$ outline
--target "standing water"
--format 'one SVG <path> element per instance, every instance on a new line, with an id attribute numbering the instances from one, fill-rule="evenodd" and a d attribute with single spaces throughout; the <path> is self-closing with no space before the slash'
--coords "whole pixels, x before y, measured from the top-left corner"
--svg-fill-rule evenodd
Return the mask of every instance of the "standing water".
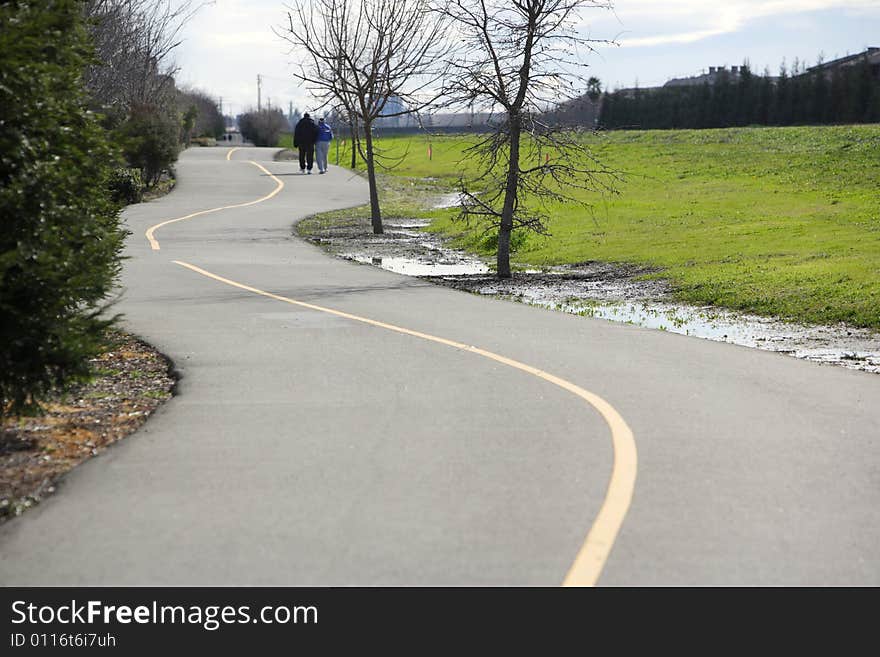
<path id="1" fill-rule="evenodd" d="M 710 307 L 695 307 L 674 302 L 669 287 L 663 281 L 638 279 L 650 271 L 639 267 L 589 263 L 540 271 L 517 272 L 511 280 L 497 280 L 485 262 L 466 253 L 445 247 L 438 235 L 421 230 L 428 222 L 388 220 L 384 235 L 365 235 L 360 230 L 314 239 L 340 257 L 478 294 L 489 295 L 574 314 L 778 352 L 805 359 L 880 374 L 880 333 L 844 326 L 807 326 Z M 458 200 L 450 196 L 445 202 L 453 204 Z"/>

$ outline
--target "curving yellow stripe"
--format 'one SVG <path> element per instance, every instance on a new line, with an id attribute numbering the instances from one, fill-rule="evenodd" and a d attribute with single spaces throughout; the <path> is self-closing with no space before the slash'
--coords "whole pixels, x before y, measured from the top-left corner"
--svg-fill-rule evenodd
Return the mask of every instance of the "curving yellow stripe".
<path id="1" fill-rule="evenodd" d="M 241 149 L 241 147 L 234 147 L 236 148 L 231 148 L 227 153 L 226 158 L 227 162 L 231 160 L 232 153 L 236 151 Z"/>
<path id="2" fill-rule="evenodd" d="M 151 227 L 144 233 L 151 246 L 152 250 L 160 250 L 160 246 L 154 235 L 155 231 L 164 226 L 174 223 L 223 210 L 245 207 L 257 204 L 270 199 L 280 192 L 285 184 L 261 165 L 255 161 L 249 160 L 248 162 L 261 170 L 265 173 L 277 183 L 276 187 L 271 193 L 256 200 L 243 203 L 209 209 L 197 212 L 181 217 L 165 221 Z"/>
<path id="3" fill-rule="evenodd" d="M 585 540 L 563 582 L 562 586 L 593 586 L 598 580 L 632 500 L 637 470 L 637 450 L 632 432 L 620 414 L 604 399 L 570 382 L 538 369 L 506 357 L 473 346 L 371 319 L 273 294 L 217 275 L 185 262 L 173 261 L 179 265 L 228 285 L 276 300 L 434 342 L 476 354 L 533 375 L 562 388 L 584 400 L 597 410 L 611 430 L 614 455 L 614 464 L 603 504 Z"/>

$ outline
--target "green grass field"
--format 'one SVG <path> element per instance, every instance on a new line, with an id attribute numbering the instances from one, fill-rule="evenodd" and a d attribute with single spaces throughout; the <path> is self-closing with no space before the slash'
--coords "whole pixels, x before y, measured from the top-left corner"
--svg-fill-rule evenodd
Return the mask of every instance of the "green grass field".
<path id="1" fill-rule="evenodd" d="M 292 133 L 282 133 L 279 141 L 278 146 L 284 148 L 293 149 L 293 137 Z"/>
<path id="2" fill-rule="evenodd" d="M 681 301 L 715 305 L 811 323 L 844 323 L 880 329 L 880 125 L 864 126 L 730 129 L 691 131 L 612 132 L 589 139 L 596 156 L 623 175 L 615 195 L 583 197 L 593 205 L 592 213 L 575 204 L 552 207 L 551 236 L 520 236 L 513 262 L 525 267 L 583 262 L 589 260 L 635 263 L 661 268 L 657 276 L 671 280 Z M 462 152 L 474 137 L 417 137 L 380 138 L 379 147 L 392 158 L 404 158 L 384 179 L 393 197 L 389 211 L 396 214 L 408 208 L 399 202 L 400 188 L 421 177 L 439 188 L 452 188 L 460 175 L 473 175 L 472 165 L 462 161 Z M 453 220 L 453 211 L 438 210 L 426 213 L 433 219 L 431 229 L 443 232 L 468 249 L 488 256 L 490 248 L 479 227 L 469 228 Z M 348 149 L 340 148 L 342 165 Z M 329 157 L 335 163 L 335 146 Z"/>
<path id="3" fill-rule="evenodd" d="M 593 260 L 634 263 L 660 268 L 658 275 L 672 282 L 681 301 L 708 304 L 811 323 L 829 324 L 842 321 L 852 325 L 880 329 L 880 125 L 854 126 L 624 132 L 612 132 L 590 138 L 594 154 L 623 175 L 615 195 L 583 197 L 593 205 L 592 212 L 576 204 L 553 206 L 549 237 L 521 234 L 513 258 L 515 265 L 536 267 Z M 410 213 L 432 218 L 431 229 L 453 237 L 461 247 L 486 256 L 491 254 L 491 241 L 486 240 L 481 227 L 469 227 L 453 220 L 453 210 L 425 211 L 405 193 L 407 186 L 452 189 L 460 175 L 473 175 L 473 167 L 461 158 L 474 136 L 380 138 L 378 145 L 390 159 L 402 158 L 401 163 L 384 175 L 386 214 Z M 347 144 L 340 144 L 340 163 L 347 162 Z M 335 146 L 329 160 L 335 162 Z"/>

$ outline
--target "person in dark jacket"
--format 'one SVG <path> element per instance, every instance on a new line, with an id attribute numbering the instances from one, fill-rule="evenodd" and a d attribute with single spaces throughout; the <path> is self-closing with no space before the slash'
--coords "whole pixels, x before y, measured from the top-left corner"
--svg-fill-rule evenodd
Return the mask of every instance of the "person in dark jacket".
<path id="1" fill-rule="evenodd" d="M 294 129 L 294 147 L 299 149 L 299 159 L 301 172 L 311 173 L 313 167 L 315 151 L 315 144 L 318 134 L 318 130 L 316 125 L 308 113 L 305 113 Z"/>

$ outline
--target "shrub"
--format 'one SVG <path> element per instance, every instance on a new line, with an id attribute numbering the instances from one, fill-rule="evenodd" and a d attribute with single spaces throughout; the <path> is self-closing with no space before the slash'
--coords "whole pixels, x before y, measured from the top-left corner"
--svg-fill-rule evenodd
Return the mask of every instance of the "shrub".
<path id="1" fill-rule="evenodd" d="M 140 169 L 146 185 L 151 186 L 158 182 L 163 172 L 167 171 L 176 160 L 179 150 L 179 127 L 176 118 L 153 106 L 141 105 L 132 108 L 129 116 L 117 131 L 117 137 L 129 166 Z"/>
<path id="2" fill-rule="evenodd" d="M 255 146 L 267 146 L 272 147 L 277 146 L 282 132 L 289 129 L 288 123 L 281 111 L 277 109 L 272 110 L 262 110 L 258 112 L 250 112 L 238 117 L 240 131 L 245 140 L 251 141 Z"/>
<path id="3" fill-rule="evenodd" d="M 179 111 L 182 115 L 182 125 L 184 136 L 183 142 L 188 142 L 194 136 L 221 138 L 225 132 L 225 121 L 221 113 L 218 102 L 207 94 L 197 89 L 178 90 L 177 94 Z"/>
<path id="4" fill-rule="evenodd" d="M 39 3 L 0 3 L 0 147 L 0 346 L 0 414 L 21 412 L 33 407 L 50 389 L 88 376 L 88 359 L 100 352 L 103 331 L 113 320 L 102 317 L 106 298 L 117 282 L 124 232 L 119 225 L 119 210 L 108 191 L 110 164 L 116 157 L 94 115 L 86 110 L 80 74 L 92 56 L 81 16 L 81 3 L 74 0 L 45 0 Z"/>
<path id="5" fill-rule="evenodd" d="M 142 202 L 143 197 L 143 180 L 139 169 L 119 167 L 111 171 L 108 186 L 112 199 L 121 205 L 125 205 Z"/>

